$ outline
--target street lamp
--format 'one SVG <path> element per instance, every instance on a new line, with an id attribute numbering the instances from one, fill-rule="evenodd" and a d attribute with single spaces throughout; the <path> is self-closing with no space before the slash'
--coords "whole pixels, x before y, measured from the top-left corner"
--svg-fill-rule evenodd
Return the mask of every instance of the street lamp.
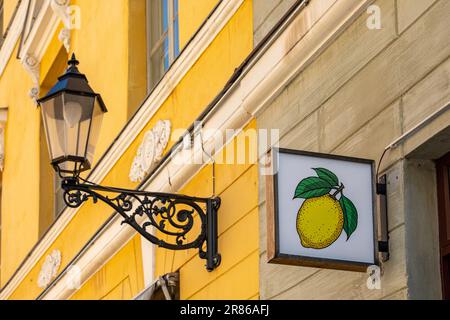
<path id="1" fill-rule="evenodd" d="M 65 74 L 58 78 L 58 82 L 45 96 L 38 100 L 41 109 L 52 165 L 61 178 L 65 204 L 75 209 L 91 198 L 95 203 L 99 200 L 109 205 L 124 218 L 123 222 L 129 225 L 151 242 L 161 247 L 173 250 L 198 249 L 200 258 L 205 259 L 208 272 L 214 270 L 220 263 L 221 257 L 218 252 L 217 237 L 217 214 L 220 204 L 220 198 L 200 198 L 174 194 L 133 190 L 101 186 L 88 181 L 80 177 L 80 173 L 91 168 L 96 144 L 99 136 L 103 116 L 107 109 L 100 95 L 91 88 L 85 75 L 80 73 L 77 67 L 79 63 L 73 54 L 68 64 L 69 66 Z M 195 224 L 199 225 L 199 233 L 195 231 Z M 162 234 L 162 239 L 157 235 Z"/>
<path id="2" fill-rule="evenodd" d="M 57 84 L 46 95 L 37 101 L 40 105 L 52 164 L 57 172 L 66 176 L 78 177 L 80 173 L 91 168 L 94 152 L 101 126 L 103 115 L 107 110 L 100 94 L 95 93 L 89 85 L 86 76 L 80 73 L 77 67 L 79 63 L 73 54 L 65 74 L 58 78 Z"/>

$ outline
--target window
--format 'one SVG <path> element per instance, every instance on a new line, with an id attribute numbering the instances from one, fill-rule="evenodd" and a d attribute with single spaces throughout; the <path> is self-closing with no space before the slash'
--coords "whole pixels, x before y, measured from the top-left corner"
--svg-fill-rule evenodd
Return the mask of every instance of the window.
<path id="1" fill-rule="evenodd" d="M 153 89 L 163 76 L 175 59 L 179 54 L 179 29 L 178 6 L 178 0 L 147 0 L 147 27 L 148 75 L 148 90 Z"/>

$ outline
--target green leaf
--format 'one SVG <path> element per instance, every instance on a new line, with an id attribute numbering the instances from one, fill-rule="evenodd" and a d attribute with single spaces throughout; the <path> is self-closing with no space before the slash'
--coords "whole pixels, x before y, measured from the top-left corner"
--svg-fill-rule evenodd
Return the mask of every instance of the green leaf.
<path id="1" fill-rule="evenodd" d="M 326 181 L 332 186 L 339 186 L 339 180 L 337 176 L 334 173 L 327 169 L 323 168 L 313 168 L 319 177 Z"/>
<path id="2" fill-rule="evenodd" d="M 342 195 L 339 201 L 342 209 L 343 210 L 344 220 L 344 224 L 343 228 L 347 235 L 347 241 L 348 241 L 350 237 L 356 229 L 357 228 L 358 220 L 358 215 L 357 210 L 355 206 L 352 201 L 343 195 Z"/>
<path id="3" fill-rule="evenodd" d="M 331 185 L 325 180 L 321 178 L 317 177 L 308 177 L 310 178 L 303 179 L 298 185 L 295 191 L 294 198 L 302 198 L 306 199 L 323 196 L 323 195 L 328 194 L 331 190 Z"/>

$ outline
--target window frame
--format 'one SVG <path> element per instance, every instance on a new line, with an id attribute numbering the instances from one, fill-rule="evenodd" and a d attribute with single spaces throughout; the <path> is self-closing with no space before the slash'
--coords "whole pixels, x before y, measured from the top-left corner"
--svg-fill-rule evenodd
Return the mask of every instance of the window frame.
<path id="1" fill-rule="evenodd" d="M 45 1 L 43 0 L 31 0 L 29 6 L 28 11 L 28 15 L 27 20 L 25 24 L 24 31 L 24 42 L 27 41 L 33 27 L 37 19 L 41 13 L 41 9 L 43 8 Z"/>
<path id="2" fill-rule="evenodd" d="M 179 0 L 158 0 L 160 11 L 156 14 L 151 10 L 155 8 L 154 0 L 146 0 L 146 11 L 147 65 L 147 91 L 149 92 L 158 84 L 180 53 L 179 42 Z M 155 65 L 153 61 L 163 47 L 163 55 L 157 66 L 162 68 L 161 74 L 159 74 L 156 78 L 152 69 Z M 155 42 L 153 38 L 155 35 L 154 29 L 161 27 L 162 27 L 161 33 Z M 153 1 L 153 7 L 151 4 Z"/>

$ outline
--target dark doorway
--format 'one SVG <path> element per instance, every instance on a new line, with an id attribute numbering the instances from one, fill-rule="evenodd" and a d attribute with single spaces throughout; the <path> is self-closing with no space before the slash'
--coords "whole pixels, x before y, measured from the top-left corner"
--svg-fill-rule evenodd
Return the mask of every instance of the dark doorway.
<path id="1" fill-rule="evenodd" d="M 443 299 L 450 300 L 450 153 L 449 153 L 437 161 L 437 176 L 438 194 L 439 216 L 439 228 L 441 267 L 441 271 L 443 295 Z"/>

